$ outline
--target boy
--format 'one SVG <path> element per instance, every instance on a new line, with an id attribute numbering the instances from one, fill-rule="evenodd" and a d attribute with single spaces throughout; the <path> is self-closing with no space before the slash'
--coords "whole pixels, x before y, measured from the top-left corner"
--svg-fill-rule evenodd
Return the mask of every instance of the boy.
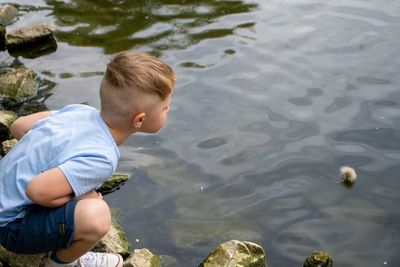
<path id="1" fill-rule="evenodd" d="M 175 73 L 167 64 L 147 54 L 133 51 L 126 51 L 116 55 L 108 65 L 100 87 L 101 111 L 85 105 L 69 105 L 58 111 L 46 111 L 19 118 L 11 126 L 11 134 L 21 141 L 0 161 L 0 244 L 10 251 L 27 254 L 50 252 L 45 266 L 84 266 L 109 267 L 122 266 L 121 255 L 87 252 L 107 233 L 111 223 L 110 211 L 102 196 L 95 191 L 115 171 L 119 155 L 118 147 L 134 132 L 154 133 L 161 129 L 165 122 L 175 81 Z"/>

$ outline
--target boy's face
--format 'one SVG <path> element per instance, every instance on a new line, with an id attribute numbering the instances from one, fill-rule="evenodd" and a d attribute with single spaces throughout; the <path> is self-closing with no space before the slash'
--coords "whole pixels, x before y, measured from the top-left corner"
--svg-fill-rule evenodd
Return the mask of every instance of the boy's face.
<path id="1" fill-rule="evenodd" d="M 152 108 L 150 111 L 146 112 L 146 115 L 144 120 L 140 129 L 141 132 L 150 133 L 155 133 L 161 129 L 164 125 L 166 121 L 170 103 L 171 99 L 171 95 L 169 95 L 166 99 L 162 101 L 158 101 Z"/>

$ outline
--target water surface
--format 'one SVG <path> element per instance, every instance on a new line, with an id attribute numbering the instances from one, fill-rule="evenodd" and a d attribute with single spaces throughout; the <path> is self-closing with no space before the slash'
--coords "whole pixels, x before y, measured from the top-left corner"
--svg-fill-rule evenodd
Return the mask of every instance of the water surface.
<path id="1" fill-rule="evenodd" d="M 21 5 L 21 17 L 9 29 L 47 21 L 57 27 L 58 48 L 56 52 L 36 59 L 18 59 L 55 84 L 44 104 L 53 110 L 71 103 L 86 103 L 99 107 L 98 88 L 105 65 L 113 53 L 127 49 L 137 49 L 155 54 L 171 64 L 177 71 L 178 79 L 168 123 L 157 135 L 134 135 L 121 148 L 121 158 L 118 170 L 131 173 L 134 178 L 116 194 L 106 197 L 110 205 L 119 210 L 119 220 L 134 248 L 146 247 L 158 254 L 168 256 L 168 266 L 196 266 L 218 244 L 231 239 L 249 240 L 260 244 L 266 249 L 269 267 L 301 266 L 306 256 L 314 250 L 326 250 L 332 254 L 336 266 L 347 267 L 372 266 L 400 266 L 400 197 L 398 191 L 400 187 L 400 108 L 400 2 L 393 0 L 384 2 L 368 0 L 332 1 L 257 0 L 187 1 L 182 0 L 134 1 L 57 0 L 40 1 L 12 0 L 7 2 Z M 344 165 L 355 167 L 359 177 L 354 186 L 348 189 L 337 182 L 339 168 Z M 1 60 L 9 60 L 6 52 L 0 52 Z"/>

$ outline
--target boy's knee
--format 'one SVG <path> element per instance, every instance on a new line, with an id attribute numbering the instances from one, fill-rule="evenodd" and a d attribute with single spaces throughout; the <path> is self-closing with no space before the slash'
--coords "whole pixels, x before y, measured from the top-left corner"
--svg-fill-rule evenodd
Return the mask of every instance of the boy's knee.
<path id="1" fill-rule="evenodd" d="M 75 214 L 75 226 L 76 230 L 83 232 L 89 233 L 96 236 L 101 237 L 108 233 L 111 223 L 111 216 L 109 208 L 106 202 L 100 199 L 84 199 L 79 201 L 76 207 Z"/>

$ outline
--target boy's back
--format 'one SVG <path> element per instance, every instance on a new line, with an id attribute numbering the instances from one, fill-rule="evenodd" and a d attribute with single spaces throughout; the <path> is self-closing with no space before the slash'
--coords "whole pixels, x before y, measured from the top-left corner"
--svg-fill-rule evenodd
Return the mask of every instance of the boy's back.
<path id="1" fill-rule="evenodd" d="M 24 217 L 24 206 L 33 202 L 26 196 L 25 190 L 27 183 L 34 177 L 44 171 L 58 166 L 67 178 L 76 196 L 81 195 L 96 188 L 115 171 L 119 155 L 119 151 L 106 125 L 100 116 L 99 111 L 91 107 L 83 105 L 69 105 L 58 111 L 52 112 L 51 116 L 38 122 L 0 162 L 0 177 L 4 177 L 0 181 L 0 227 L 16 218 Z"/>

